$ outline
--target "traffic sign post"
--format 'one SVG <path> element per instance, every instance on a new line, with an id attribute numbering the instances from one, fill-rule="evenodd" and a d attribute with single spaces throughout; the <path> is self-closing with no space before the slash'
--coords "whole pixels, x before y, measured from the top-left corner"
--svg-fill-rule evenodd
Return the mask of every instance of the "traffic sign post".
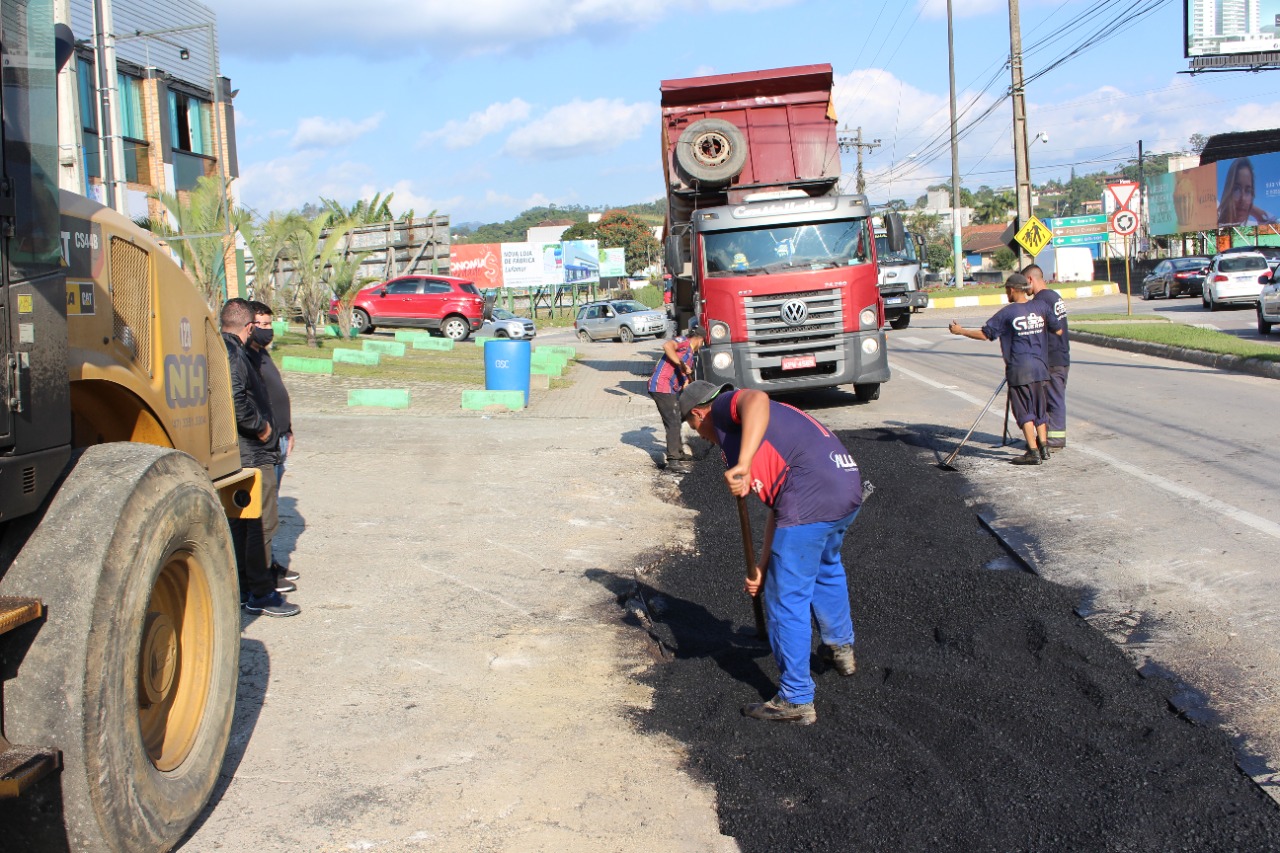
<path id="1" fill-rule="evenodd" d="M 1053 232 L 1053 246 L 1070 246 L 1103 243 L 1109 239 L 1109 217 L 1105 214 L 1059 217 L 1047 220 L 1046 225 Z"/>
<path id="2" fill-rule="evenodd" d="M 1122 208 L 1117 210 L 1112 214 L 1111 221 L 1111 227 L 1116 233 L 1126 237 L 1135 233 L 1138 226 L 1138 218 L 1135 213 L 1127 209 Z"/>

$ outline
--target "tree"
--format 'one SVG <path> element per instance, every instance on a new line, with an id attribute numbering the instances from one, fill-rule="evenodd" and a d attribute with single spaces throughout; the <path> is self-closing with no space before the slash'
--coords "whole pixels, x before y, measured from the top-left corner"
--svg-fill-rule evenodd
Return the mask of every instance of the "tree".
<path id="1" fill-rule="evenodd" d="M 355 295 L 366 285 L 376 281 L 376 278 L 359 276 L 359 269 L 369 252 L 359 252 L 334 260 L 322 276 L 333 298 L 338 301 L 337 322 L 343 339 L 349 338 L 353 323 L 353 303 Z"/>
<path id="2" fill-rule="evenodd" d="M 227 190 L 229 185 L 216 176 L 202 176 L 191 191 L 182 193 L 155 191 L 150 196 L 162 204 L 168 214 L 167 218 L 148 221 L 152 231 L 166 243 L 201 292 L 212 309 L 218 311 L 226 297 L 226 256 L 231 247 L 231 234 L 249 226 L 250 218 L 248 212 L 231 203 Z"/>
<path id="3" fill-rule="evenodd" d="M 1189 136 L 1188 144 L 1191 152 L 1195 154 L 1202 153 L 1210 138 L 1202 134 L 1196 133 Z"/>
<path id="4" fill-rule="evenodd" d="M 653 261 L 661 256 L 661 246 L 652 233 L 651 227 L 638 217 L 622 210 L 614 210 L 605 214 L 596 223 L 582 222 L 569 227 L 562 236 L 561 240 L 598 240 L 600 249 L 613 248 L 624 248 L 627 275 L 631 275 L 651 265 Z"/>
<path id="5" fill-rule="evenodd" d="M 992 194 L 986 199 L 978 202 L 973 219 L 976 224 L 993 224 L 1007 221 L 1010 209 L 1016 207 L 1016 200 L 1008 193 Z"/>
<path id="6" fill-rule="evenodd" d="M 254 298 L 277 309 L 284 307 L 276 301 L 280 263 L 288 254 L 289 247 L 288 239 L 292 230 L 298 225 L 289 217 L 273 211 L 268 218 L 260 222 L 251 222 L 240 229 L 254 262 L 254 275 L 252 283 Z"/>
<path id="7" fill-rule="evenodd" d="M 327 312 L 332 296 L 330 281 L 332 274 L 328 269 L 352 225 L 348 221 L 334 222 L 331 211 L 325 211 L 309 219 L 299 214 L 291 214 L 293 225 L 289 232 L 288 242 L 294 264 L 295 275 L 292 284 L 293 296 L 304 321 L 308 346 L 318 346 L 316 330 L 320 318 Z"/>
<path id="8" fill-rule="evenodd" d="M 1017 257 L 1012 250 L 1007 247 L 1002 246 L 994 253 L 993 262 L 997 269 L 1002 270 L 1009 270 L 1013 269 L 1017 261 Z"/>

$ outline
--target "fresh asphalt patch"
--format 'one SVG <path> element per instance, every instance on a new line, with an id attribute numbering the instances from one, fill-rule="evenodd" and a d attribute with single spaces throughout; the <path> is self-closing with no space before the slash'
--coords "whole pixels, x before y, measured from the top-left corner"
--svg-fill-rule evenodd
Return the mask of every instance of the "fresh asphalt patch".
<path id="1" fill-rule="evenodd" d="M 654 690 L 652 709 L 641 714 L 641 727 L 672 736 L 687 745 L 689 769 L 717 789 L 721 829 L 747 851 L 895 851 L 929 849 L 976 851 L 1154 851 L 1263 850 L 1280 848 L 1280 808 L 1237 768 L 1226 735 L 1181 717 L 1171 706 L 1172 683 L 1141 677 L 1118 649 L 1072 611 L 1083 595 L 1019 569 L 964 502 L 957 474 L 941 472 L 904 432 L 863 431 L 841 435 L 875 488 L 845 540 L 855 630 L 858 673 L 843 679 L 813 656 L 818 724 L 804 728 L 741 717 L 740 706 L 773 696 L 778 672 L 766 647 L 755 641 L 750 600 L 741 589 L 744 569 L 736 506 L 724 487 L 718 451 L 711 454 L 681 481 L 680 498 L 697 512 L 695 553 L 672 553 L 643 575 L 638 590 L 623 593 L 630 617 L 644 623 L 657 661 L 646 678 Z M 763 528 L 763 508 L 751 499 L 757 545 Z"/>

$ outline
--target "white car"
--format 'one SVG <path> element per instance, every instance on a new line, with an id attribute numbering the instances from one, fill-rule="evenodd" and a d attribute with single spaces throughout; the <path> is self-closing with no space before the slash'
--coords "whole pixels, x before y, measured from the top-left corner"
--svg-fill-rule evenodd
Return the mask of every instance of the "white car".
<path id="1" fill-rule="evenodd" d="M 1257 309 L 1257 327 L 1259 334 L 1266 335 L 1270 333 L 1273 325 L 1280 325 L 1280 279 L 1275 279 L 1264 286 L 1260 294 Z"/>
<path id="2" fill-rule="evenodd" d="M 476 334 L 483 336 L 490 336 L 520 340 L 532 339 L 536 334 L 536 328 L 534 322 L 527 318 L 516 315 L 505 309 L 495 307 L 492 312 L 492 317 L 484 323 Z"/>
<path id="3" fill-rule="evenodd" d="M 1219 255 L 1214 258 L 1205 276 L 1202 292 L 1202 303 L 1207 309 L 1216 310 L 1226 304 L 1257 304 L 1264 283 L 1270 280 L 1270 269 L 1266 258 L 1261 253 L 1241 252 Z"/>

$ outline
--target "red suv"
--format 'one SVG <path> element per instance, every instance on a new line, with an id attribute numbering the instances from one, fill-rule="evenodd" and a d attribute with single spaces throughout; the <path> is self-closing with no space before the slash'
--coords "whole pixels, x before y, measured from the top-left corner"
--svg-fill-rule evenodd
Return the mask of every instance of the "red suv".
<path id="1" fill-rule="evenodd" d="M 413 276 L 400 277 L 365 288 L 357 293 L 353 301 L 353 328 L 360 333 L 372 332 L 378 326 L 424 328 L 458 341 L 465 340 L 473 331 L 478 330 L 484 321 L 485 301 L 473 281 L 445 276 Z M 331 304 L 330 315 L 335 319 L 339 305 L 336 300 Z"/>

